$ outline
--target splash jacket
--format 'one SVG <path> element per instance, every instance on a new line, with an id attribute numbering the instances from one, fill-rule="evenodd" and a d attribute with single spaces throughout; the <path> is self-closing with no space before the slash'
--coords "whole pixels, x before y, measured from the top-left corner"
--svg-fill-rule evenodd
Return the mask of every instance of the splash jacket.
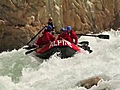
<path id="1" fill-rule="evenodd" d="M 72 40 L 71 43 L 74 43 L 76 46 L 78 43 L 78 38 L 74 31 L 75 30 L 71 30 L 69 34 Z"/>
<path id="2" fill-rule="evenodd" d="M 37 45 L 41 46 L 46 44 L 50 42 L 55 40 L 55 37 L 50 33 L 46 31 L 43 31 L 42 34 L 44 34 L 40 37 L 39 38 L 36 43 Z"/>
<path id="3" fill-rule="evenodd" d="M 64 39 L 70 42 L 72 42 L 72 40 L 68 33 L 66 32 L 62 32 L 60 35 L 59 34 L 57 39 L 60 40 Z"/>

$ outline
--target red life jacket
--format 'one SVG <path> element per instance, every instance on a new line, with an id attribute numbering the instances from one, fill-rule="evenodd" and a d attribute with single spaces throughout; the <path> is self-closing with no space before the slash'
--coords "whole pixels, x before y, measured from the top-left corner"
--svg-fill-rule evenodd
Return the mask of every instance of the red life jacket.
<path id="1" fill-rule="evenodd" d="M 72 42 L 72 40 L 68 33 L 66 32 L 63 33 L 57 36 L 59 37 L 56 39 L 60 40 L 64 39 L 70 42 Z"/>
<path id="2" fill-rule="evenodd" d="M 69 34 L 72 40 L 72 44 L 73 42 L 76 46 L 78 43 L 78 38 L 74 31 L 75 30 L 71 30 L 71 32 Z"/>
<path id="3" fill-rule="evenodd" d="M 36 43 L 38 45 L 44 45 L 50 42 L 50 41 L 54 41 L 55 39 L 55 37 L 50 33 L 45 31 L 41 34 L 44 34 L 40 37 L 39 38 Z"/>

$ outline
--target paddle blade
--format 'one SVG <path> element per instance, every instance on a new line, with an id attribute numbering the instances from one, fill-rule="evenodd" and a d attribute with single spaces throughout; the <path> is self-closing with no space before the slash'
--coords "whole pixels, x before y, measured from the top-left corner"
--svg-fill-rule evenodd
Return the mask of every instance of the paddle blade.
<path id="1" fill-rule="evenodd" d="M 30 46 L 29 46 L 22 48 L 24 49 L 29 50 L 32 49 L 37 47 L 34 45 Z"/>
<path id="2" fill-rule="evenodd" d="M 26 54 L 26 55 L 31 53 L 37 49 L 32 49 L 34 50 L 30 50 L 24 53 Z"/>
<path id="3" fill-rule="evenodd" d="M 98 35 L 96 36 L 102 39 L 109 39 L 111 37 L 109 35 L 105 35 L 101 34 L 102 35 Z"/>

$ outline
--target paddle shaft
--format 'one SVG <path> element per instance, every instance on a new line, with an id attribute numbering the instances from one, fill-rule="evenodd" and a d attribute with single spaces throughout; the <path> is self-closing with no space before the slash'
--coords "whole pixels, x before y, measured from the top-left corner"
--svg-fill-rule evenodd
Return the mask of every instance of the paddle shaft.
<path id="1" fill-rule="evenodd" d="M 37 48 L 30 50 L 24 53 L 26 54 L 26 55 L 31 53 L 37 49 Z"/>
<path id="2" fill-rule="evenodd" d="M 28 46 L 30 42 L 35 39 L 36 36 L 43 30 L 44 30 L 45 27 L 44 27 L 32 38 L 31 39 L 27 44 Z"/>
<path id="3" fill-rule="evenodd" d="M 92 35 L 82 34 L 78 34 L 76 35 L 83 36 L 88 36 L 97 37 L 103 39 L 109 39 L 109 35 L 105 35 L 101 34 L 97 35 Z"/>

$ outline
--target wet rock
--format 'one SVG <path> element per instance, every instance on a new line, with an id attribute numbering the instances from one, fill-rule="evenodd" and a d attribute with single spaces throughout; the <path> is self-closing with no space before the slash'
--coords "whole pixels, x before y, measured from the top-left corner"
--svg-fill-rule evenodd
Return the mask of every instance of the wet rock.
<path id="1" fill-rule="evenodd" d="M 97 83 L 103 78 L 98 76 L 96 77 L 92 77 L 81 81 L 76 84 L 76 86 L 80 87 L 84 87 L 88 89 L 89 89 L 93 86 L 98 84 Z"/>
<path id="2" fill-rule="evenodd" d="M 96 85 L 97 87 L 98 83 L 99 83 L 103 81 L 110 81 L 111 79 L 112 78 L 106 75 L 102 74 L 100 75 L 91 77 L 80 81 L 75 84 L 75 86 L 80 87 L 86 87 L 84 88 L 89 89 L 93 86 Z M 103 90 L 108 90 L 106 88 Z"/>

